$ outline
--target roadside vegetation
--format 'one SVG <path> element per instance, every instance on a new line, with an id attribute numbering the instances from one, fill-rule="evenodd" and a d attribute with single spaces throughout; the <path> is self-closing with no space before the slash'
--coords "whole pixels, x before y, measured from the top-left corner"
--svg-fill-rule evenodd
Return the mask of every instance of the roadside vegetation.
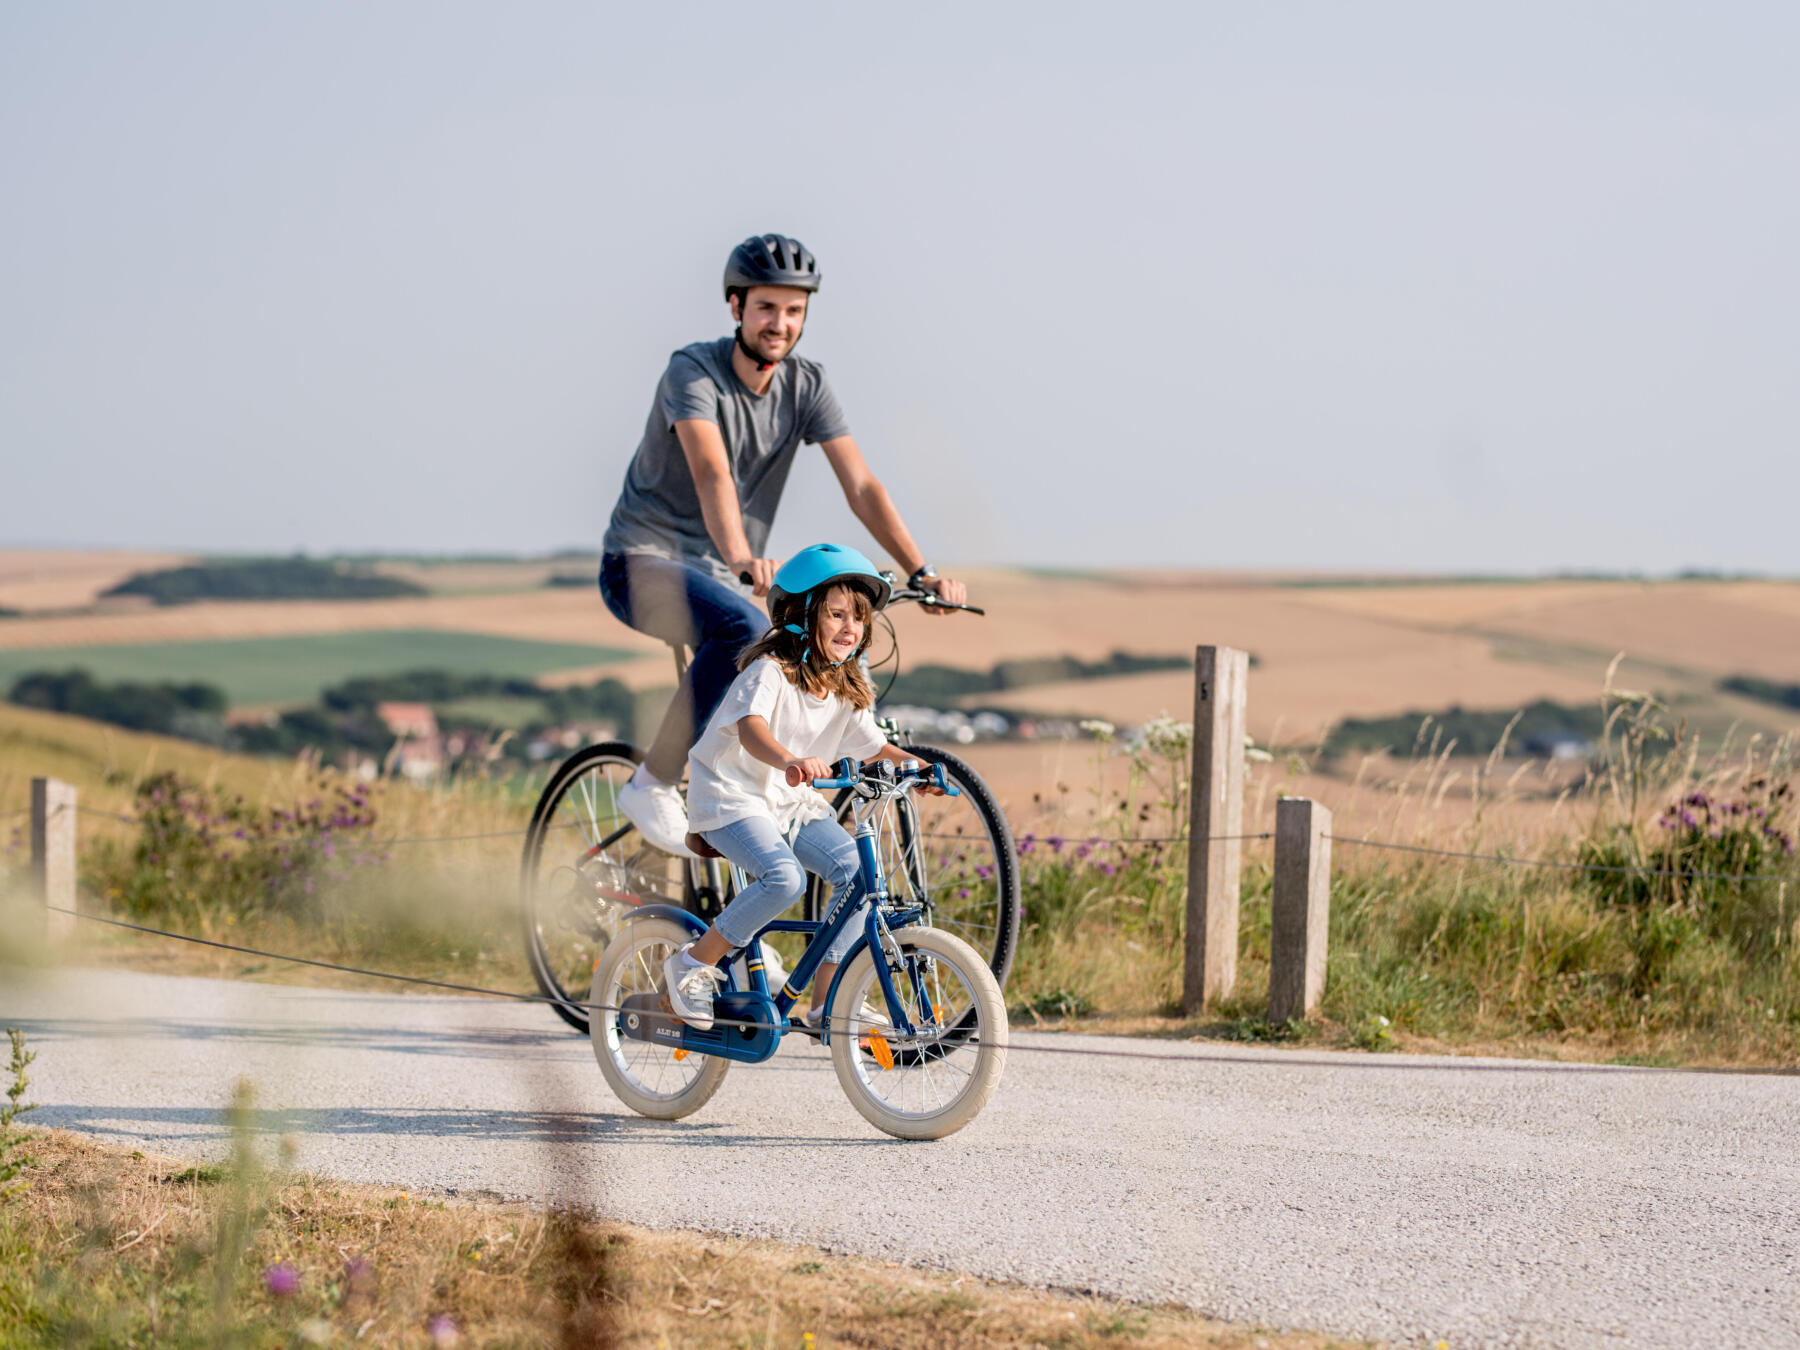
<path id="1" fill-rule="evenodd" d="M 1017 1023 L 1388 1049 L 1476 1049 L 1672 1065 L 1800 1065 L 1800 868 L 1795 857 L 1794 746 L 1752 738 L 1707 755 L 1662 705 L 1644 694 L 1609 694 L 1593 761 L 1557 804 L 1564 831 L 1521 840 L 1484 825 L 1481 811 L 1459 829 L 1437 823 L 1453 744 L 1432 735 L 1388 793 L 1393 807 L 1370 838 L 1420 848 L 1545 860 L 1551 867 L 1334 844 L 1329 970 L 1318 1018 L 1275 1027 L 1266 1022 L 1271 882 L 1269 845 L 1246 844 L 1238 988 L 1211 1017 L 1195 1023 L 1178 1018 L 1187 845 L 1167 842 L 1185 812 L 1186 727 L 1167 722 L 1130 748 L 1130 785 L 1103 805 L 1101 830 L 1081 841 L 1027 832 L 1019 841 L 1026 868 L 1027 937 L 1007 990 Z M 1489 788 L 1493 808 L 1506 804 L 1508 784 Z M 1491 778 L 1504 740 L 1486 762 Z"/>
<path id="2" fill-rule="evenodd" d="M 1463 1049 L 1662 1064 L 1800 1065 L 1800 866 L 1796 866 L 1793 746 L 1752 737 L 1707 753 L 1654 698 L 1609 694 L 1593 756 L 1528 834 L 1504 822 L 1524 769 L 1500 778 L 1504 742 L 1484 761 L 1452 767 L 1452 741 L 1429 733 L 1389 783 L 1345 787 L 1373 797 L 1380 809 L 1362 816 L 1371 841 L 1564 864 L 1537 866 L 1335 844 L 1330 963 L 1322 1014 L 1305 1024 L 1266 1024 L 1271 849 L 1266 841 L 1246 841 L 1238 987 L 1205 1019 L 1179 1017 L 1190 728 L 1164 718 L 1126 744 L 1093 722 L 1091 810 L 1072 811 L 1083 789 L 1014 813 L 1024 878 L 1025 928 L 1007 994 L 1016 1025 L 1385 1048 Z M 519 835 L 443 840 L 523 828 L 531 784 L 474 775 L 430 788 L 352 782 L 308 763 L 266 764 L 15 708 L 0 729 L 0 802 L 27 802 L 26 766 L 79 784 L 84 807 L 133 820 L 83 819 L 82 885 L 97 909 L 209 937 L 405 973 L 528 991 L 514 909 Z M 167 969 L 311 980 L 344 979 L 141 937 L 99 937 L 88 934 L 97 956 Z M 1246 831 L 1265 831 L 1284 776 L 1305 767 L 1260 756 Z M 1451 777 L 1472 772 L 1480 786 L 1478 810 L 1451 825 L 1440 809 Z M 14 817 L 0 865 L 24 865 L 23 821 Z"/>

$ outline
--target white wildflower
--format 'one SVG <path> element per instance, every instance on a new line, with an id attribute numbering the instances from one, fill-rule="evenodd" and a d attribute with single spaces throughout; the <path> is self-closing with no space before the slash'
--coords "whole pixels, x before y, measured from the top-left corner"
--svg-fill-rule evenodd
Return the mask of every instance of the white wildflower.
<path id="1" fill-rule="evenodd" d="M 1165 713 L 1143 724 L 1142 733 L 1146 747 L 1154 753 L 1166 756 L 1171 756 L 1184 753 L 1192 746 L 1193 726 L 1191 722 L 1176 721 Z"/>

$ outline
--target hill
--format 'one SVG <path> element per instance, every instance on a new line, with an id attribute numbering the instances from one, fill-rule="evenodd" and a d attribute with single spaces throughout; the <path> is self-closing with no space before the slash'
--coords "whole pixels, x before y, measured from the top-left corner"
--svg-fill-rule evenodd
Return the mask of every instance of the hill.
<path id="1" fill-rule="evenodd" d="M 203 600 L 338 599 L 365 599 L 427 594 L 426 589 L 412 581 L 340 564 L 296 556 L 290 557 L 214 561 L 136 573 L 101 593 L 102 597 L 143 596 L 160 605 L 188 604 Z"/>

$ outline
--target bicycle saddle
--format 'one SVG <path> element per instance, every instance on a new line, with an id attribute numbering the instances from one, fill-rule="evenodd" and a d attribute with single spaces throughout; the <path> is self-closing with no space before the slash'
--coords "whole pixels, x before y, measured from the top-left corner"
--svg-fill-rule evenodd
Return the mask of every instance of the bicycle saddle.
<path id="1" fill-rule="evenodd" d="M 698 857 L 707 858 L 723 858 L 724 855 L 707 843 L 698 832 L 690 832 L 686 835 L 685 842 L 688 849 Z"/>

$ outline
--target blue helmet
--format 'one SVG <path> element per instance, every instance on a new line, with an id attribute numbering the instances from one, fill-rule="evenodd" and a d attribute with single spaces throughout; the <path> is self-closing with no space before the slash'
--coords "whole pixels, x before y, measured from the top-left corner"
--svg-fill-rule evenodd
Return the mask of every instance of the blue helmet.
<path id="1" fill-rule="evenodd" d="M 881 611 L 891 596 L 891 583 L 860 551 L 833 543 L 822 543 L 802 550 L 787 561 L 775 574 L 768 597 L 770 615 L 778 622 L 791 618 L 795 606 L 802 613 L 806 612 L 815 593 L 832 583 L 844 583 L 856 586 L 868 593 L 875 611 Z"/>

